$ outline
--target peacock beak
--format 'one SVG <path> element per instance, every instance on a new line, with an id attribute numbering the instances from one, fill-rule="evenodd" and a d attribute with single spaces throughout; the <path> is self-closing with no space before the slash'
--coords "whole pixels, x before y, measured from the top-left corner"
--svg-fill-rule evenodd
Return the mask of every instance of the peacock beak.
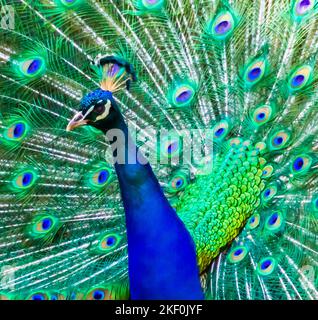
<path id="1" fill-rule="evenodd" d="M 85 120 L 85 118 L 82 112 L 78 112 L 69 123 L 67 126 L 66 131 L 71 131 L 78 127 L 85 125 L 88 123 L 88 120 Z"/>

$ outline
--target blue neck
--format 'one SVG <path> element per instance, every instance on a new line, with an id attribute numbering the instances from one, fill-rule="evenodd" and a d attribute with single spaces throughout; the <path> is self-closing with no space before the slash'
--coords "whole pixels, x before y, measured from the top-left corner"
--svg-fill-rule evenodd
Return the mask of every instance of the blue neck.
<path id="1" fill-rule="evenodd" d="M 199 275 L 196 259 L 195 246 L 190 235 L 172 207 L 167 200 L 149 164 L 143 164 L 144 157 L 137 157 L 138 150 L 131 138 L 124 120 L 121 117 L 115 127 L 124 133 L 125 142 L 116 149 L 112 143 L 113 152 L 117 158 L 123 157 L 135 163 L 128 164 L 126 160 L 124 164 L 115 163 L 115 167 L 118 178 L 125 211 L 128 242 L 128 252 L 130 287 L 131 299 L 204 299 L 200 284 Z"/>

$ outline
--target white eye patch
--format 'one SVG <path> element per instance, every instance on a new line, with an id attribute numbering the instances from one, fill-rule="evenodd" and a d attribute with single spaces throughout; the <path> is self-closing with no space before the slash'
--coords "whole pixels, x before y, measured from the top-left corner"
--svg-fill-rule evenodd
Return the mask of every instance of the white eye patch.
<path id="1" fill-rule="evenodd" d="M 107 117 L 110 111 L 111 105 L 111 101 L 109 100 L 107 100 L 107 103 L 105 105 L 105 111 L 100 115 L 96 118 L 95 122 L 99 120 L 101 120 Z"/>

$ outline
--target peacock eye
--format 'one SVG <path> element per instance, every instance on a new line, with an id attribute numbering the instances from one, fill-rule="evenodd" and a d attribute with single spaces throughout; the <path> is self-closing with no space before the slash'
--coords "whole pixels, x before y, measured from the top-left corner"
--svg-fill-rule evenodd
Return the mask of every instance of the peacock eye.
<path id="1" fill-rule="evenodd" d="M 275 270 L 277 263 L 275 259 L 271 257 L 265 257 L 267 258 L 263 258 L 258 264 L 257 267 L 257 271 L 259 275 L 263 276 L 267 276 L 269 275 Z"/>
<path id="2" fill-rule="evenodd" d="M 228 256 L 229 262 L 233 263 L 237 263 L 241 261 L 245 258 L 248 253 L 248 248 L 244 246 L 240 246 L 233 248 L 230 252 Z"/>
<path id="3" fill-rule="evenodd" d="M 44 292 L 37 292 L 32 294 L 31 294 L 28 299 L 29 300 L 39 301 L 39 300 L 43 301 L 41 300 L 49 300 L 49 295 Z"/>
<path id="4" fill-rule="evenodd" d="M 107 233 L 103 235 L 100 237 L 96 250 L 98 251 L 96 252 L 103 253 L 101 254 L 112 252 L 120 245 L 121 241 L 121 236 L 115 233 Z"/>
<path id="5" fill-rule="evenodd" d="M 105 105 L 99 105 L 94 108 L 94 112 L 100 115 L 105 111 Z"/>
<path id="6" fill-rule="evenodd" d="M 97 287 L 95 288 L 91 288 L 93 289 L 89 290 L 86 296 L 86 300 L 110 300 L 112 299 L 111 292 L 108 288 L 101 287 Z"/>
<path id="7" fill-rule="evenodd" d="M 57 218 L 52 215 L 47 214 L 41 215 L 41 214 L 37 216 L 33 218 L 33 219 L 28 227 L 29 235 L 34 239 L 41 239 L 53 234 L 54 230 L 57 230 L 59 225 L 58 221 L 59 221 Z"/>

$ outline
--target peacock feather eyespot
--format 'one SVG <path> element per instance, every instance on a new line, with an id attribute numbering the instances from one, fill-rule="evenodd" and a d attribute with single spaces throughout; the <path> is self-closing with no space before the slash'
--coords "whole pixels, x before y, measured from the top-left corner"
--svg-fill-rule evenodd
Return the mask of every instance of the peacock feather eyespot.
<path id="1" fill-rule="evenodd" d="M 176 105 L 181 105 L 190 101 L 194 94 L 194 93 L 192 89 L 193 88 L 183 87 L 182 88 L 178 88 L 178 89 L 175 95 L 175 99 Z"/>
<path id="2" fill-rule="evenodd" d="M 255 145 L 256 150 L 258 150 L 260 154 L 263 154 L 265 152 L 266 148 L 267 148 L 266 143 L 259 141 L 261 142 L 257 142 Z"/>
<path id="3" fill-rule="evenodd" d="M 57 6 L 61 6 L 65 8 L 65 9 L 69 9 L 77 6 L 80 5 L 81 2 L 83 2 L 83 0 L 54 0 L 54 1 Z"/>
<path id="4" fill-rule="evenodd" d="M 294 0 L 293 9 L 293 14 L 295 19 L 299 21 L 306 16 L 307 16 L 311 13 L 312 13 L 316 3 L 316 0 Z"/>
<path id="5" fill-rule="evenodd" d="M 245 69 L 243 76 L 244 81 L 246 86 L 250 88 L 260 82 L 263 78 L 267 72 L 268 64 L 267 59 L 263 57 L 260 57 L 251 62 Z"/>
<path id="6" fill-rule="evenodd" d="M 86 296 L 86 300 L 111 300 L 111 292 L 109 289 L 102 287 L 95 287 L 88 292 Z"/>
<path id="7" fill-rule="evenodd" d="M 97 251 L 101 253 L 106 253 L 110 252 L 114 250 L 118 247 L 120 243 L 122 238 L 120 236 L 115 233 L 107 233 L 100 237 L 98 242 Z"/>
<path id="8" fill-rule="evenodd" d="M 267 165 L 263 168 L 262 177 L 263 178 L 270 178 L 272 176 L 274 169 L 272 165 Z"/>
<path id="9" fill-rule="evenodd" d="M 33 293 L 26 299 L 28 300 L 41 301 L 46 300 L 50 300 L 50 298 L 48 294 L 44 292 L 35 292 L 37 293 Z"/>
<path id="10" fill-rule="evenodd" d="M 183 190 L 187 187 L 188 183 L 187 177 L 184 173 L 180 172 L 176 174 L 175 174 L 169 182 L 168 185 L 167 191 L 171 193 L 174 193 L 179 192 Z"/>
<path id="11" fill-rule="evenodd" d="M 162 7 L 165 1 L 166 0 L 142 0 L 142 2 L 144 5 L 144 6 L 152 9 L 155 8 Z"/>
<path id="12" fill-rule="evenodd" d="M 213 139 L 218 141 L 221 140 L 226 137 L 228 133 L 230 128 L 229 123 L 227 120 L 222 120 L 213 127 Z"/>
<path id="13" fill-rule="evenodd" d="M 278 131 L 277 131 L 272 135 L 269 138 L 269 148 L 272 150 L 278 150 L 283 148 L 287 146 L 289 142 L 291 135 L 291 133 L 287 130 L 280 130 Z"/>
<path id="14" fill-rule="evenodd" d="M 292 162 L 291 163 L 291 167 L 290 169 L 292 174 L 296 176 L 306 174 L 310 169 L 313 161 L 312 157 L 306 154 L 302 154 L 293 158 Z"/>
<path id="15" fill-rule="evenodd" d="M 11 124 L 5 131 L 4 134 L 5 139 L 9 140 L 10 141 L 20 141 L 24 139 L 27 134 L 29 130 L 29 127 L 27 123 L 22 121 L 16 121 L 12 123 Z"/>
<path id="16" fill-rule="evenodd" d="M 284 221 L 284 217 L 281 211 L 275 211 L 268 216 L 265 223 L 265 229 L 269 231 L 276 232 L 280 230 L 282 226 Z"/>
<path id="17" fill-rule="evenodd" d="M 180 155 L 182 151 L 182 141 L 180 136 L 176 134 L 171 134 L 166 136 L 161 139 L 161 142 L 159 142 L 160 150 L 160 156 L 163 158 L 173 158 Z"/>
<path id="18" fill-rule="evenodd" d="M 112 180 L 113 174 L 112 169 L 107 166 L 102 164 L 101 166 L 90 172 L 87 174 L 88 185 L 93 189 L 99 190 L 108 185 Z"/>
<path id="19" fill-rule="evenodd" d="M 32 221 L 28 229 L 29 229 L 29 235 L 34 239 L 40 239 L 52 234 L 52 233 L 58 226 L 58 224 L 59 220 L 55 217 L 53 215 L 45 214 L 40 214 L 36 216 L 35 216 Z"/>
<path id="20" fill-rule="evenodd" d="M 12 185 L 15 191 L 24 191 L 31 188 L 34 185 L 38 178 L 37 173 L 32 169 L 26 169 L 18 172 L 14 177 L 12 181 Z"/>
<path id="21" fill-rule="evenodd" d="M 262 200 L 265 202 L 267 202 L 271 200 L 277 193 L 277 186 L 275 185 L 271 185 L 273 186 L 270 186 L 266 188 L 265 189 L 262 193 Z"/>
<path id="22" fill-rule="evenodd" d="M 248 251 L 247 247 L 243 246 L 238 246 L 234 248 L 233 248 L 228 255 L 228 258 L 229 262 L 233 263 L 237 263 L 243 260 L 246 256 L 248 252 Z"/>
<path id="23" fill-rule="evenodd" d="M 92 179 L 94 184 L 99 186 L 103 186 L 107 183 L 110 176 L 110 173 L 108 169 L 103 169 L 105 170 L 101 170 L 95 173 Z"/>
<path id="24" fill-rule="evenodd" d="M 39 56 L 34 56 L 36 57 L 30 57 L 26 59 L 19 62 L 19 69 L 22 75 L 29 78 L 34 78 L 39 76 L 43 74 L 46 68 L 45 59 Z"/>
<path id="25" fill-rule="evenodd" d="M 208 34 L 209 35 L 216 40 L 225 40 L 230 37 L 234 30 L 236 25 L 236 20 L 231 11 L 222 11 L 215 17 L 209 20 L 207 24 L 206 30 Z"/>
<path id="26" fill-rule="evenodd" d="M 294 71 L 293 71 L 289 77 L 288 82 L 289 91 L 292 93 L 296 92 L 302 89 L 307 86 L 311 82 L 313 73 L 313 68 L 309 65 L 304 65 L 299 67 Z"/>
<path id="27" fill-rule="evenodd" d="M 259 226 L 260 222 L 260 215 L 257 213 L 256 213 L 250 217 L 247 223 L 247 229 L 249 230 L 253 230 Z"/>
<path id="28" fill-rule="evenodd" d="M 277 260 L 271 257 L 267 257 L 262 259 L 261 259 L 257 266 L 257 273 L 262 276 L 267 276 L 273 273 L 277 265 Z"/>
<path id="29" fill-rule="evenodd" d="M 168 100 L 169 102 L 172 106 L 180 108 L 190 106 L 192 102 L 193 102 L 196 95 L 197 87 L 196 83 L 191 80 L 187 80 L 183 81 L 178 81 L 170 87 L 169 91 L 168 92 Z"/>
<path id="30" fill-rule="evenodd" d="M 166 146 L 167 152 L 168 154 L 172 154 L 176 151 L 178 147 L 178 143 L 177 142 L 173 142 L 170 144 L 168 144 L 167 148 Z"/>
<path id="31" fill-rule="evenodd" d="M 272 119 L 273 111 L 272 107 L 267 105 L 263 105 L 265 106 L 261 106 L 255 109 L 252 116 L 254 126 L 261 126 L 268 122 Z"/>
<path id="32" fill-rule="evenodd" d="M 179 177 L 175 178 L 172 182 L 172 187 L 176 189 L 179 189 L 183 187 L 184 183 L 184 179 L 182 177 Z"/>
<path id="33" fill-rule="evenodd" d="M 229 145 L 232 147 L 237 147 L 241 145 L 243 141 L 242 138 L 236 137 L 238 138 L 233 138 L 229 140 Z"/>

